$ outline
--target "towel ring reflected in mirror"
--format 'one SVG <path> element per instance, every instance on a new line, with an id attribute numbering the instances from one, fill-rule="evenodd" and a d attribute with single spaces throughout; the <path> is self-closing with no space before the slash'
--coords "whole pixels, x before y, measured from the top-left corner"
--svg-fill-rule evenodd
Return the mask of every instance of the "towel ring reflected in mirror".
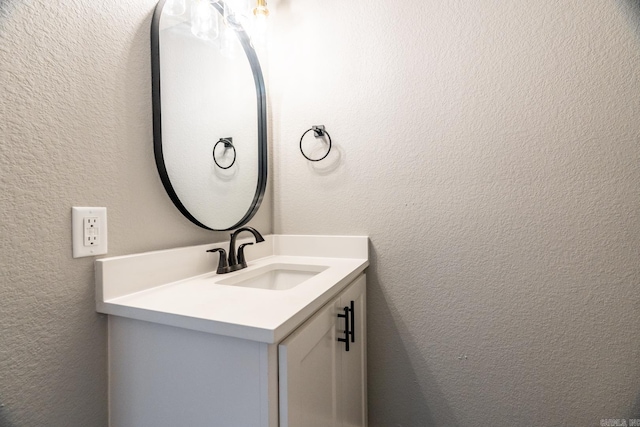
<path id="1" fill-rule="evenodd" d="M 232 138 L 220 138 L 214 145 L 212 152 L 212 156 L 215 163 L 219 168 L 225 170 L 231 168 L 235 164 L 237 155 L 237 151 L 232 142 Z M 233 158 L 230 164 L 226 166 L 222 166 L 216 157 L 216 149 L 221 142 L 224 146 L 224 153 L 231 147 L 233 154 Z"/>

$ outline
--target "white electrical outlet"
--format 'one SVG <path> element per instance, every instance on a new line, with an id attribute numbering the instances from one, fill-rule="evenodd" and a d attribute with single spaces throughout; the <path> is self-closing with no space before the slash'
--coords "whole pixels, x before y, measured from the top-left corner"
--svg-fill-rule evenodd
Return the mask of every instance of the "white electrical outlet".
<path id="1" fill-rule="evenodd" d="M 72 207 L 72 227 L 73 257 L 75 258 L 107 254 L 107 216 L 105 207 Z"/>
<path id="2" fill-rule="evenodd" d="M 101 225 L 98 217 L 84 217 L 83 220 L 83 244 L 85 247 L 90 246 L 95 246 L 97 247 L 100 243 L 100 231 Z"/>

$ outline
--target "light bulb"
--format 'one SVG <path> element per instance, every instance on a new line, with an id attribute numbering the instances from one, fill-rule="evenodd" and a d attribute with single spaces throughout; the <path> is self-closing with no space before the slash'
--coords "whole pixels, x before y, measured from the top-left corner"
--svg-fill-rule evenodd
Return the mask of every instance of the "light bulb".
<path id="1" fill-rule="evenodd" d="M 267 18 L 269 15 L 269 9 L 267 9 L 267 4 L 266 0 L 258 0 L 258 4 L 253 10 L 253 27 L 251 33 L 251 43 L 254 48 L 265 46 L 267 43 Z"/>
<path id="2" fill-rule="evenodd" d="M 263 46 L 266 44 L 267 26 L 267 18 L 269 14 L 269 11 L 266 4 L 266 0 L 258 0 L 256 8 L 253 9 L 254 21 L 253 25 L 253 29 L 251 38 L 254 48 L 258 46 Z"/>
<path id="3" fill-rule="evenodd" d="M 191 30 L 194 35 L 205 40 L 213 40 L 217 38 L 219 33 L 217 14 L 215 10 L 209 1 L 210 0 L 195 0 L 191 8 Z"/>
<path id="4" fill-rule="evenodd" d="M 266 19 L 269 15 L 269 9 L 268 11 L 266 0 L 257 0 L 257 5 L 253 10 L 253 15 L 254 15 L 256 19 L 264 19 L 266 22 Z"/>
<path id="5" fill-rule="evenodd" d="M 224 29 L 221 38 L 221 54 L 226 57 L 232 59 L 236 58 L 241 50 L 241 46 L 236 32 L 233 27 L 228 25 L 224 27 Z"/>
<path id="6" fill-rule="evenodd" d="M 174 16 L 178 16 L 183 14 L 186 10 L 186 0 L 167 0 L 164 7 L 163 11 L 170 15 Z"/>

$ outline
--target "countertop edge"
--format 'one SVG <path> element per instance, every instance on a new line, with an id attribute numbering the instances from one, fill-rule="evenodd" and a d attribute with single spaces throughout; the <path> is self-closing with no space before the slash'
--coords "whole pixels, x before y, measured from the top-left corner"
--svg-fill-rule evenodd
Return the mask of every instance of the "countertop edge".
<path id="1" fill-rule="evenodd" d="M 231 323 L 208 319 L 158 311 L 138 307 L 134 307 L 107 301 L 97 301 L 96 310 L 104 314 L 122 317 L 190 330 L 248 340 L 269 344 L 275 344 L 281 341 L 291 333 L 302 323 L 309 318 L 337 295 L 366 270 L 369 265 L 369 259 L 362 259 L 358 266 L 329 288 L 321 295 L 310 302 L 292 315 L 285 321 L 273 329 L 261 328 L 256 326 Z"/>

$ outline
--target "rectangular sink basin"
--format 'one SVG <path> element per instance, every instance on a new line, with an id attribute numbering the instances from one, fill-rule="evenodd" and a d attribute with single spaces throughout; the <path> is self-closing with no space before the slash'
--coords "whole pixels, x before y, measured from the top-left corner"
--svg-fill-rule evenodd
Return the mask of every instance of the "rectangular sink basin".
<path id="1" fill-rule="evenodd" d="M 328 268 L 327 266 L 315 265 L 285 264 L 270 264 L 255 270 L 243 272 L 233 277 L 217 281 L 216 284 L 220 285 L 244 287 L 272 290 L 286 290 L 291 289 L 297 286 Z"/>

